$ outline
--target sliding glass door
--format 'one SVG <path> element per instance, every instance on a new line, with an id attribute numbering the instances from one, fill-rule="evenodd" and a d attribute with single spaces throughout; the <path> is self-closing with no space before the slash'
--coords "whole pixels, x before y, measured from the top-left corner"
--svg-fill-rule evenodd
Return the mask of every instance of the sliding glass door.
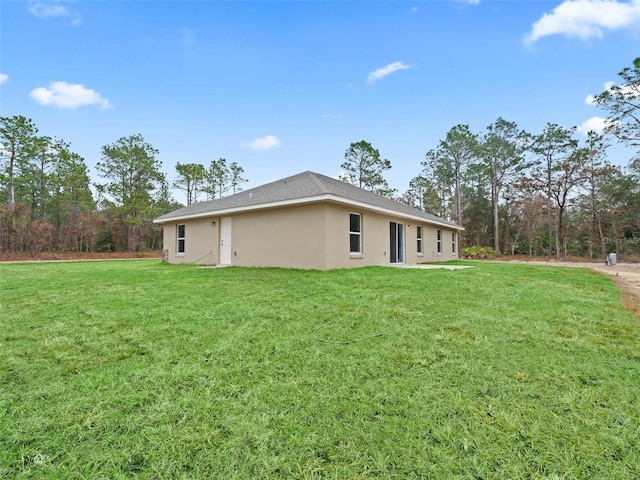
<path id="1" fill-rule="evenodd" d="M 394 222 L 390 222 L 390 263 L 404 263 L 404 224 Z"/>

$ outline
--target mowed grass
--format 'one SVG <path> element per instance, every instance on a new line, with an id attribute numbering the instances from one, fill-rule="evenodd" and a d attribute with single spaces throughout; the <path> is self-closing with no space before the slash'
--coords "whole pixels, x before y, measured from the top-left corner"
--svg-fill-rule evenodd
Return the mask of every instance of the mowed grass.
<path id="1" fill-rule="evenodd" d="M 587 479 L 640 479 L 640 326 L 634 316 L 620 308 L 620 295 L 610 279 L 585 269 L 479 263 L 472 269 L 454 271 L 370 268 L 326 272 L 243 268 L 204 269 L 145 261 L 0 265 L 2 297 L 0 328 L 0 477 L 73 479 L 166 478 L 275 479 L 280 478 Z"/>

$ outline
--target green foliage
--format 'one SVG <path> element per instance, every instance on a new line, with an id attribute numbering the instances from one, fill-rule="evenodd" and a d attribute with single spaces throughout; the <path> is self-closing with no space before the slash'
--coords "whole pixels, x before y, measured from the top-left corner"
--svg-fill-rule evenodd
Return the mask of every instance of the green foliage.
<path id="1" fill-rule="evenodd" d="M 101 176 L 109 181 L 105 184 L 96 185 L 100 193 L 108 198 L 104 206 L 110 210 L 115 234 L 113 239 L 119 250 L 137 251 L 148 243 L 153 218 L 159 214 L 155 204 L 155 196 L 162 192 L 162 188 L 165 183 L 164 175 L 161 170 L 161 164 L 156 158 L 158 151 L 145 141 L 141 134 L 121 138 L 114 143 L 102 147 L 102 158 L 96 167 Z"/>
<path id="2" fill-rule="evenodd" d="M 82 157 L 72 152 L 68 143 L 45 136 L 37 136 L 38 131 L 32 121 L 21 116 L 0 117 L 1 156 L 3 161 L 0 187 L 0 191 L 6 198 L 6 207 L 0 210 L 2 229 L 0 236 L 0 251 L 8 252 L 23 251 L 36 252 L 55 249 L 68 250 L 78 250 L 89 246 L 93 225 L 92 216 L 95 212 L 95 204 L 91 190 L 87 167 Z"/>
<path id="3" fill-rule="evenodd" d="M 0 117 L 0 159 L 2 159 L 2 164 L 3 180 L 6 181 L 6 201 L 8 206 L 11 207 L 16 203 L 15 194 L 15 183 L 17 178 L 21 176 L 23 170 L 27 168 L 33 148 L 33 144 L 38 130 L 31 120 L 23 116 L 15 116 L 11 117 Z"/>
<path id="4" fill-rule="evenodd" d="M 182 164 L 178 162 L 175 167 L 177 174 L 177 178 L 173 184 L 174 187 L 185 191 L 187 202 L 187 206 L 194 202 L 198 201 L 198 195 L 205 187 L 206 172 L 205 167 L 201 164 L 192 163 Z"/>
<path id="5" fill-rule="evenodd" d="M 640 323 L 621 308 L 616 287 L 607 277 L 582 269 L 472 262 L 473 269 L 455 271 L 370 268 L 324 272 L 234 268 L 208 269 L 162 264 L 157 259 L 124 262 L 0 265 L 3 299 L 0 327 L 0 478 L 528 478 L 602 478 L 618 480 L 640 477 L 639 428 Z"/>
<path id="6" fill-rule="evenodd" d="M 606 159 L 610 137 L 590 132 L 586 141 L 577 141 L 575 128 L 568 129 L 550 122 L 539 135 L 518 130 L 516 123 L 499 118 L 481 133 L 473 133 L 467 125 L 457 123 L 435 147 L 427 152 L 420 173 L 412 179 L 401 201 L 465 227 L 461 245 L 492 245 L 497 252 L 539 254 L 555 255 L 582 254 L 596 259 L 613 250 L 625 259 L 640 254 L 640 159 L 636 148 L 640 146 L 640 57 L 620 72 L 621 84 L 610 86 L 593 100 L 609 113 L 606 132 L 634 150 L 627 166 L 613 167 Z M 84 159 L 73 153 L 66 142 L 40 135 L 32 121 L 22 116 L 0 117 L 0 200 L 6 204 L 0 209 L 0 250 L 6 252 L 45 249 L 77 250 L 101 248 L 118 250 L 161 249 L 161 228 L 152 223 L 153 218 L 181 206 L 173 198 L 156 157 L 158 152 L 139 135 L 127 136 L 103 148 L 98 171 L 108 182 L 96 185 L 101 201 L 96 207 Z M 244 169 L 221 158 L 206 168 L 199 164 L 178 164 L 174 187 L 186 190 L 187 204 L 198 200 L 198 193 L 205 192 L 210 199 L 241 191 Z M 392 166 L 365 140 L 351 144 L 345 153 L 344 180 L 383 195 L 396 196 L 382 175 Z"/>
<path id="7" fill-rule="evenodd" d="M 462 252 L 463 258 L 476 259 L 489 259 L 497 257 L 496 251 L 491 248 L 492 247 L 475 245 L 473 246 L 463 248 Z"/>
<path id="8" fill-rule="evenodd" d="M 210 199 L 215 198 L 220 198 L 228 193 L 229 187 L 229 170 L 225 158 L 220 158 L 217 160 L 211 161 L 209 168 L 206 175 L 207 182 L 206 185 L 205 190 L 208 194 Z"/>
<path id="9" fill-rule="evenodd" d="M 523 130 L 519 130 L 516 123 L 499 118 L 496 122 L 488 126 L 486 134 L 480 137 L 477 149 L 477 154 L 479 158 L 479 167 L 490 183 L 491 200 L 490 200 L 493 216 L 492 222 L 493 230 L 493 243 L 495 251 L 500 251 L 500 230 L 499 213 L 502 194 L 517 178 L 528 165 L 525 161 L 524 155 L 529 144 L 529 135 Z M 509 193 L 504 197 L 510 197 Z"/>
<path id="10" fill-rule="evenodd" d="M 345 154 L 345 161 L 341 166 L 343 172 L 342 179 L 347 182 L 379 194 L 391 197 L 395 193 L 395 189 L 391 189 L 383 176 L 384 171 L 391 169 L 391 162 L 386 159 L 382 159 L 378 150 L 374 148 L 370 143 L 363 140 L 362 141 L 351 143 Z"/>
<path id="11" fill-rule="evenodd" d="M 477 245 L 490 243 L 489 242 L 491 232 L 490 228 L 491 222 L 491 201 L 486 195 L 485 184 L 481 183 L 477 183 L 475 187 L 471 186 L 463 186 L 463 210 L 465 231 L 463 233 L 464 238 L 466 243 Z"/>
<path id="12" fill-rule="evenodd" d="M 102 177 L 109 181 L 101 186 L 101 190 L 109 195 L 116 205 L 125 209 L 134 211 L 149 204 L 151 200 L 153 192 L 158 189 L 165 176 L 161 173 L 161 164 L 156 158 L 158 151 L 145 141 L 141 134 L 121 138 L 112 144 L 103 146 L 101 151 L 102 157 L 96 168 Z"/>
<path id="13" fill-rule="evenodd" d="M 0 199 L 3 203 L 0 209 L 0 252 L 82 251 L 87 250 L 113 251 L 161 248 L 162 236 L 161 227 L 152 223 L 153 218 L 181 207 L 173 198 L 157 157 L 158 151 L 139 135 L 124 137 L 102 148 L 102 157 L 96 169 L 106 182 L 95 185 L 100 201 L 98 205 L 94 200 L 87 166 L 83 158 L 72 151 L 69 143 L 46 136 L 37 136 L 38 130 L 30 119 L 21 116 L 0 117 Z M 244 170 L 234 162 L 227 166 L 223 158 L 217 164 L 223 168 L 214 187 L 205 185 L 207 177 L 204 166 L 197 164 L 176 164 L 178 177 L 172 186 L 185 190 L 188 204 L 198 200 L 198 194 L 203 191 L 222 192 L 239 191 L 246 179 L 242 177 Z"/>
<path id="14" fill-rule="evenodd" d="M 595 102 L 609 113 L 607 125 L 607 131 L 627 145 L 634 147 L 640 147 L 640 119 L 639 115 L 640 109 L 640 56 L 633 61 L 633 66 L 624 68 L 619 74 L 622 80 L 621 85 L 612 85 L 599 95 L 595 97 Z"/>
<path id="15" fill-rule="evenodd" d="M 240 192 L 242 189 L 241 185 L 247 182 L 248 180 L 242 176 L 244 173 L 244 169 L 235 162 L 232 162 L 229 166 L 229 178 L 230 188 L 233 194 Z"/>
<path id="16" fill-rule="evenodd" d="M 451 204 L 454 197 L 454 171 L 452 165 L 439 149 L 435 149 L 427 152 L 425 156 L 425 161 L 421 162 L 423 169 L 420 175 L 416 177 L 416 181 L 424 190 L 423 198 L 426 211 L 449 221 L 452 217 L 451 210 Z"/>
<path id="17" fill-rule="evenodd" d="M 437 158 L 443 164 L 442 168 L 449 173 L 451 180 L 450 187 L 453 193 L 454 214 L 453 218 L 456 223 L 461 225 L 463 221 L 462 212 L 463 181 L 467 171 L 477 155 L 477 150 L 478 140 L 477 136 L 471 132 L 468 125 L 463 125 L 459 124 L 450 129 L 447 133 L 445 139 L 439 142 Z"/>
<path id="18" fill-rule="evenodd" d="M 205 186 L 203 189 L 208 195 L 208 199 L 221 198 L 229 193 L 234 194 L 242 190 L 241 185 L 248 181 L 241 176 L 245 170 L 235 162 L 228 164 L 225 158 L 221 158 L 211 162 L 205 176 Z"/>
<path id="19" fill-rule="evenodd" d="M 456 125 L 447 132 L 445 139 L 440 141 L 438 147 L 426 153 L 425 161 L 421 163 L 423 170 L 413 182 L 418 182 L 428 196 L 423 198 L 427 207 L 432 207 L 429 211 L 446 219 L 453 219 L 458 225 L 463 223 L 463 184 L 467 170 L 471 165 L 477 153 L 478 138 L 470 130 L 468 125 Z"/>

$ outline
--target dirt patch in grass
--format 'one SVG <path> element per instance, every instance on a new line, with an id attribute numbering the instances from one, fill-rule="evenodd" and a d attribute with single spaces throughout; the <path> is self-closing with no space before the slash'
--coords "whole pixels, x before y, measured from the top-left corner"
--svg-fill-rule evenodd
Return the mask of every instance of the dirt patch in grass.
<path id="1" fill-rule="evenodd" d="M 604 266 L 590 267 L 597 271 L 604 273 L 611 277 L 618 287 L 622 294 L 622 305 L 625 309 L 634 313 L 640 322 L 640 264 L 620 264 L 608 267 Z"/>

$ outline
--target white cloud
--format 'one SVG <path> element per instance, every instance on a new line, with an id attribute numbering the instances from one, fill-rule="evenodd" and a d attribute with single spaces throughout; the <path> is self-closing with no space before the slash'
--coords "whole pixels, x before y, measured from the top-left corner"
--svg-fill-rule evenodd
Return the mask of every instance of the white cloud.
<path id="1" fill-rule="evenodd" d="M 65 7 L 60 5 L 54 4 L 35 3 L 28 9 L 32 14 L 40 18 L 54 17 L 69 16 L 71 15 L 70 11 Z"/>
<path id="2" fill-rule="evenodd" d="M 247 145 L 249 149 L 256 150 L 265 150 L 277 147 L 280 145 L 280 140 L 276 137 L 272 135 L 266 135 L 265 137 L 257 138 Z"/>
<path id="3" fill-rule="evenodd" d="M 599 134 L 603 133 L 608 123 L 607 119 L 598 116 L 594 116 L 587 120 L 577 127 L 577 131 L 581 133 L 586 136 L 589 131 L 593 131 Z"/>
<path id="4" fill-rule="evenodd" d="M 62 81 L 52 82 L 48 88 L 44 87 L 39 87 L 30 92 L 30 95 L 34 100 L 42 105 L 49 106 L 49 105 L 65 109 L 74 109 L 80 106 L 87 105 L 97 105 L 102 109 L 112 108 L 110 102 L 94 90 L 85 88 L 82 84 L 72 84 Z"/>
<path id="5" fill-rule="evenodd" d="M 384 67 L 378 69 L 370 73 L 367 80 L 367 83 L 372 84 L 378 80 L 383 78 L 397 71 L 402 70 L 413 68 L 411 65 L 408 65 L 401 61 L 399 61 L 390 64 Z"/>
<path id="6" fill-rule="evenodd" d="M 617 91 L 621 94 L 631 98 L 640 99 L 640 89 L 634 87 L 629 85 L 622 85 L 617 87 Z M 585 103 L 589 105 L 597 105 L 594 95 L 588 95 L 585 99 Z M 604 84 L 604 91 L 610 91 L 616 84 L 611 81 Z"/>
<path id="7" fill-rule="evenodd" d="M 8 83 L 9 79 L 9 75 L 8 74 L 0 73 L 0 85 L 6 83 Z"/>
<path id="8" fill-rule="evenodd" d="M 585 99 L 585 103 L 588 105 L 597 105 L 595 98 L 597 96 L 589 94 Z M 614 82 L 609 81 L 611 82 L 606 82 L 604 85 L 604 91 L 608 91 L 614 86 Z"/>
<path id="9" fill-rule="evenodd" d="M 533 43 L 545 36 L 561 34 L 571 37 L 578 37 L 584 40 L 593 37 L 600 38 L 604 36 L 603 29 L 613 30 L 633 26 L 637 26 L 640 21 L 640 0 L 633 0 L 626 2 L 619 0 L 565 0 L 550 13 L 546 13 L 532 25 L 532 30 L 524 38 L 525 43 Z"/>
<path id="10" fill-rule="evenodd" d="M 72 25 L 79 25 L 81 22 L 81 18 L 79 14 L 72 12 L 67 8 L 55 2 L 44 3 L 42 2 L 33 2 L 29 10 L 32 14 L 39 18 L 60 17 L 72 17 L 71 21 Z"/>

